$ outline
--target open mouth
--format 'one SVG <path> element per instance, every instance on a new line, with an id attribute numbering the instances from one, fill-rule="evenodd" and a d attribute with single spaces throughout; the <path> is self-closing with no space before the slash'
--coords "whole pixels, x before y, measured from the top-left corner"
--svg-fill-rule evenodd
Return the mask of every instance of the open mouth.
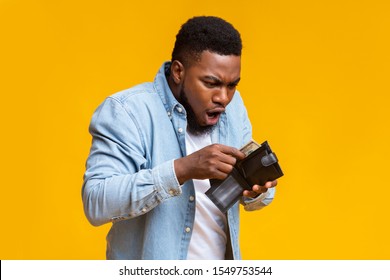
<path id="1" fill-rule="evenodd" d="M 207 125 L 215 125 L 217 123 L 222 112 L 224 112 L 224 108 L 216 108 L 218 109 L 213 109 L 206 112 L 207 116 Z"/>
<path id="2" fill-rule="evenodd" d="M 207 115 L 209 118 L 214 119 L 212 118 L 217 118 L 221 113 L 216 112 L 212 113 L 208 112 Z"/>

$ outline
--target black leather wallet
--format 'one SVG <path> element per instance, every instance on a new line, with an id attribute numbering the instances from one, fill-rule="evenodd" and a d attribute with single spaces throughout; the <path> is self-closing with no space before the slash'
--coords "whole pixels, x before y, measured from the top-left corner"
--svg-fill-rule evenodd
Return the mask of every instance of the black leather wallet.
<path id="1" fill-rule="evenodd" d="M 244 190 L 251 190 L 254 184 L 263 185 L 268 181 L 272 181 L 283 176 L 283 173 L 278 162 L 276 155 L 272 151 L 267 141 L 265 141 L 254 151 L 242 160 L 237 162 L 228 177 L 224 180 L 210 179 L 211 186 L 205 194 L 209 197 L 220 210 L 225 213 L 226 211 L 240 199 Z"/>

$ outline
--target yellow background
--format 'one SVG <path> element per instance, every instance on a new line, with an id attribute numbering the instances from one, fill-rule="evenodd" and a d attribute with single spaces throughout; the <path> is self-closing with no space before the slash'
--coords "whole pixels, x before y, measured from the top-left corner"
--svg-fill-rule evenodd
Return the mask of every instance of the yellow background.
<path id="1" fill-rule="evenodd" d="M 268 208 L 258 212 L 242 213 L 241 242 L 244 259 L 390 259 L 389 224 L 390 202 L 390 185 L 388 181 L 390 150 L 389 114 L 390 108 L 389 1 L 337 1 L 285 0 L 233 1 L 229 0 L 207 1 L 102 1 L 43 1 L 0 0 L 0 6 L 1 180 L 0 216 L 1 220 L 0 259 L 105 259 L 105 237 L 110 225 L 96 228 L 88 224 L 82 210 L 81 195 L 82 175 L 91 140 L 87 130 L 92 113 L 106 96 L 144 81 L 151 81 L 163 61 L 169 60 L 176 34 L 182 23 L 194 15 L 218 15 L 233 23 L 241 33 L 244 45 L 242 60 L 242 79 L 239 88 L 247 105 L 254 129 L 254 137 L 258 142 L 268 140 L 278 156 L 285 175 L 279 182 L 276 199 Z"/>

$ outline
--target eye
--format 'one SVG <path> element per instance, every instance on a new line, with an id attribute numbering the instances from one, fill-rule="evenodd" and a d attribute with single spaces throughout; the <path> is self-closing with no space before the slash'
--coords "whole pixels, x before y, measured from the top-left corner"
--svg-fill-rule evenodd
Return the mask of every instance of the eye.
<path id="1" fill-rule="evenodd" d="M 209 82 L 205 81 L 203 82 L 205 86 L 209 88 L 213 88 L 217 86 L 218 85 L 212 82 Z"/>
<path id="2" fill-rule="evenodd" d="M 230 88 L 231 90 L 236 88 L 237 86 L 237 84 L 229 84 L 228 86 L 229 90 Z"/>

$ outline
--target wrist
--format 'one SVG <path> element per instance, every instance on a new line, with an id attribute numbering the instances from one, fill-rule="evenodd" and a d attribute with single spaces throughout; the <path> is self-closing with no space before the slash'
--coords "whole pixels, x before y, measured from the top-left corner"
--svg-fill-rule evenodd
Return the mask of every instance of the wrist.
<path id="1" fill-rule="evenodd" d="M 186 166 L 184 158 L 174 159 L 174 169 L 176 176 L 177 179 L 180 185 L 184 184 L 184 182 L 190 179 L 186 171 Z"/>

